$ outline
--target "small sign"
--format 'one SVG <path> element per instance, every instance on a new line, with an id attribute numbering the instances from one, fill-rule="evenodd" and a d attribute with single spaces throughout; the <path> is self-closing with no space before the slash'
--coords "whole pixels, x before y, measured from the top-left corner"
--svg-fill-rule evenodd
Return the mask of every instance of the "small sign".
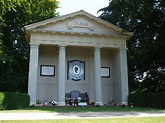
<path id="1" fill-rule="evenodd" d="M 101 77 L 104 78 L 110 78 L 110 68 L 108 67 L 101 67 Z"/>
<path id="2" fill-rule="evenodd" d="M 55 66 L 53 65 L 41 65 L 40 70 L 40 76 L 55 76 Z"/>

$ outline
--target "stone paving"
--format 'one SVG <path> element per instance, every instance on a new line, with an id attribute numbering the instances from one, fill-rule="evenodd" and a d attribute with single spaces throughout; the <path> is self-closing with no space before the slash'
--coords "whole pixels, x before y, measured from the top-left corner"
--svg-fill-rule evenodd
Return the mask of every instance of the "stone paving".
<path id="1" fill-rule="evenodd" d="M 18 113 L 6 113 L 0 112 L 0 120 L 41 120 L 58 119 L 84 119 L 101 118 L 118 118 L 135 117 L 156 117 L 160 116 L 165 117 L 165 111 L 157 111 L 155 112 L 148 111 L 144 112 L 91 112 L 79 113 L 75 112 L 65 113 L 51 113 L 47 112 L 41 113 L 33 113 L 35 112 L 25 113 L 22 112 Z"/>

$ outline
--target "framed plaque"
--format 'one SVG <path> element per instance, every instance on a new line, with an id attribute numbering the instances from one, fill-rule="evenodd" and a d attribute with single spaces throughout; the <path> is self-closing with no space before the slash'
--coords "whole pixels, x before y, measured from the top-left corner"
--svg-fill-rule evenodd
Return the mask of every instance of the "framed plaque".
<path id="1" fill-rule="evenodd" d="M 101 67 L 101 77 L 104 78 L 110 78 L 110 67 Z"/>
<path id="2" fill-rule="evenodd" d="M 40 68 L 40 76 L 55 76 L 55 66 L 53 65 L 41 65 Z"/>
<path id="3" fill-rule="evenodd" d="M 68 80 L 72 80 L 76 81 L 85 80 L 85 62 L 84 61 L 76 60 L 70 60 L 72 61 L 68 61 L 68 65 L 67 78 Z"/>

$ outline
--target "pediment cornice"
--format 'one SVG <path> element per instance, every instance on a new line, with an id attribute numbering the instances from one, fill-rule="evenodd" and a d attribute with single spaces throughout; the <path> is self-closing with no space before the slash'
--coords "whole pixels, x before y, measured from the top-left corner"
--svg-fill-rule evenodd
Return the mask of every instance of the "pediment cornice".
<path id="1" fill-rule="evenodd" d="M 117 31 L 121 32 L 123 29 L 108 22 L 103 20 L 88 13 L 82 10 L 79 11 L 65 15 L 57 17 L 56 17 L 49 19 L 39 22 L 25 26 L 25 29 L 28 30 L 35 29 L 42 26 L 45 26 L 51 23 L 55 23 L 59 21 L 63 21 L 70 18 L 74 18 L 76 16 L 84 16 L 89 18 L 90 19 L 97 21 L 99 23 L 106 25 L 108 27 L 110 27 Z"/>
<path id="2" fill-rule="evenodd" d="M 101 19 L 90 14 L 82 10 L 76 12 L 62 16 L 58 17 L 56 17 L 39 22 L 25 26 L 25 30 L 28 43 L 29 41 L 30 43 L 30 38 L 32 33 L 38 32 L 45 33 L 71 34 L 82 35 L 87 35 L 104 36 L 117 37 L 121 37 L 126 39 L 127 41 L 131 36 L 132 38 L 132 33 L 128 32 L 126 32 L 121 28 L 114 25 Z"/>

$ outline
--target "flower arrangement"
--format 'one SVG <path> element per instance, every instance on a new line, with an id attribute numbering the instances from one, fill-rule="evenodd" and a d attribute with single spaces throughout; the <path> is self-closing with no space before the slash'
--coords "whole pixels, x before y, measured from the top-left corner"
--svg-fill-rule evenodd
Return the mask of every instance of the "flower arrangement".
<path id="1" fill-rule="evenodd" d="M 92 101 L 88 104 L 91 105 L 95 105 L 95 103 L 96 102 Z"/>
<path id="2" fill-rule="evenodd" d="M 37 101 L 36 99 L 36 104 L 42 104 L 42 102 L 39 98 Z"/>
<path id="3" fill-rule="evenodd" d="M 43 102 L 39 99 L 37 100 L 36 101 L 36 106 L 53 106 L 57 105 L 57 102 L 56 101 L 52 101 L 48 102 L 49 101 L 45 100 Z"/>
<path id="4" fill-rule="evenodd" d="M 47 100 L 44 100 L 43 102 L 43 106 L 48 106 L 48 104 Z"/>
<path id="5" fill-rule="evenodd" d="M 52 106 L 58 105 L 57 104 L 57 102 L 55 101 L 51 101 L 48 103 Z"/>
<path id="6" fill-rule="evenodd" d="M 114 100 L 115 99 L 109 99 L 108 104 L 113 105 L 115 105 L 116 104 Z"/>
<path id="7" fill-rule="evenodd" d="M 51 102 L 53 106 L 57 105 L 57 102 L 55 101 L 53 101 Z"/>
<path id="8" fill-rule="evenodd" d="M 78 102 L 81 102 L 81 97 L 78 97 Z"/>

